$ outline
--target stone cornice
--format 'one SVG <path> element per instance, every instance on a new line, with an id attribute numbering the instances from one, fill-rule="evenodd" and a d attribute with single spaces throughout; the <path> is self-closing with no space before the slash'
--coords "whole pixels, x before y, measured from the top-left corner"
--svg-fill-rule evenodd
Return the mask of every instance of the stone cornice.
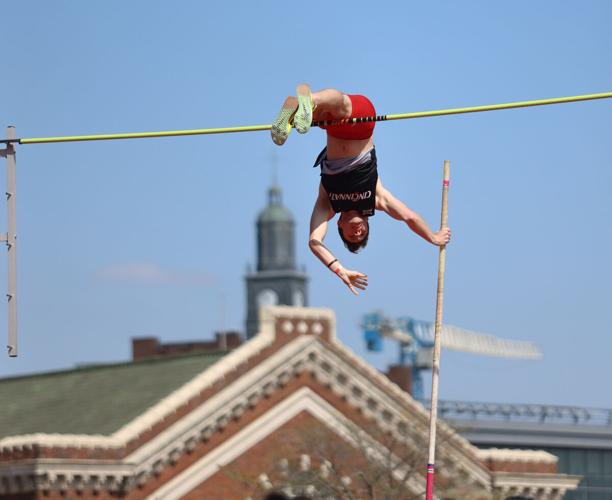
<path id="1" fill-rule="evenodd" d="M 61 492 L 74 491 L 107 491 L 115 493 L 123 491 L 130 486 L 133 476 L 133 467 L 129 464 L 107 461 L 53 459 L 38 459 L 0 465 L 0 494 L 16 494 L 38 490 L 56 490 Z"/>
<path id="2" fill-rule="evenodd" d="M 562 499 L 566 492 L 572 490 L 576 489 L 582 477 L 562 474 L 530 473 L 492 472 L 494 490 L 505 495 L 522 495 L 539 499 L 553 500 Z"/>
<path id="3" fill-rule="evenodd" d="M 558 461 L 558 457 L 548 452 L 541 450 L 507 449 L 489 448 L 487 449 L 478 449 L 477 452 L 478 457 L 482 460 L 494 460 L 516 462 L 535 462 L 551 464 L 556 464 Z"/>
<path id="4" fill-rule="evenodd" d="M 287 278 L 296 278 L 301 280 L 308 281 L 309 279 L 307 274 L 301 271 L 297 270 L 268 270 L 264 271 L 259 271 L 245 274 L 245 279 L 252 281 L 266 281 L 270 279 Z"/>

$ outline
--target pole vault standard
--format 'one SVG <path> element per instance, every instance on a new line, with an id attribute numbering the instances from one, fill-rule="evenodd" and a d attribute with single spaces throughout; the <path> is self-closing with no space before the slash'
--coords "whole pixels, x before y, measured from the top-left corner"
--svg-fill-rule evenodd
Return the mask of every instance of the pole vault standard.
<path id="1" fill-rule="evenodd" d="M 330 121 L 314 122 L 313 126 L 326 126 L 347 123 L 356 123 L 378 121 L 386 121 L 471 113 L 509 109 L 557 104 L 600 99 L 612 98 L 612 92 L 527 101 L 470 107 L 387 115 L 379 115 L 374 117 L 354 118 L 338 121 Z M 256 125 L 235 127 L 201 129 L 170 131 L 130 133 L 51 137 L 13 139 L 9 138 L 0 142 L 7 143 L 32 144 L 86 141 L 129 139 L 152 138 L 181 136 L 232 133 L 269 130 L 272 125 Z"/>
<path id="2" fill-rule="evenodd" d="M 429 443 L 426 484 L 426 500 L 432 500 L 434 488 L 434 473 L 437 419 L 438 388 L 439 382 L 440 361 L 441 349 L 441 335 L 443 308 L 444 276 L 445 272 L 446 250 L 446 246 L 442 246 L 439 250 L 437 296 L 435 326 L 434 341 L 430 418 Z M 450 161 L 446 160 L 444 162 L 441 219 L 441 229 L 446 228 L 448 219 L 448 193 L 450 178 Z"/>
<path id="3" fill-rule="evenodd" d="M 15 149 L 13 143 L 8 142 L 5 149 L 0 150 L 0 156 L 7 158 L 7 183 L 6 187 L 7 205 L 7 233 L 0 235 L 0 241 L 5 241 L 7 246 L 8 254 L 8 288 L 7 292 L 8 306 L 8 355 L 11 357 L 17 357 L 17 304 L 16 287 L 17 283 L 16 272 L 16 162 Z M 14 127 L 10 126 L 7 129 L 7 136 L 10 141 L 15 139 L 15 132 Z"/>

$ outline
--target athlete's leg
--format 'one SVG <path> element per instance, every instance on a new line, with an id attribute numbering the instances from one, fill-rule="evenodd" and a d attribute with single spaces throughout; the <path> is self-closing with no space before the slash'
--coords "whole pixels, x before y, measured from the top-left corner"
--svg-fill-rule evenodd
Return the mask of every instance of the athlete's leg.
<path id="1" fill-rule="evenodd" d="M 312 94 L 313 103 L 315 107 L 314 115 L 316 120 L 321 119 L 324 114 L 331 115 L 331 119 L 341 119 L 350 117 L 352 109 L 351 100 L 343 93 L 335 89 L 325 89 Z"/>
<path id="2" fill-rule="evenodd" d="M 350 117 L 351 113 L 351 101 L 345 94 L 335 89 L 325 89 L 317 92 L 311 93 L 310 87 L 306 84 L 299 84 L 296 91 L 298 102 L 298 109 L 295 115 L 294 121 L 294 125 L 297 131 L 301 133 L 306 133 L 309 129 L 313 119 L 318 120 L 340 119 Z"/>
<path id="3" fill-rule="evenodd" d="M 298 98 L 289 95 L 285 100 L 281 109 L 275 120 L 273 122 L 271 128 L 271 135 L 274 143 L 280 146 L 286 141 L 291 131 L 293 119 L 298 107 Z"/>
<path id="4" fill-rule="evenodd" d="M 298 108 L 294 118 L 294 125 L 297 131 L 302 134 L 306 133 L 310 128 L 313 118 L 314 102 L 311 90 L 308 84 L 299 84 L 296 89 L 296 94 L 298 101 Z"/>
<path id="5" fill-rule="evenodd" d="M 278 145 L 283 145 L 287 139 L 293 125 L 299 133 L 306 133 L 310 128 L 312 121 L 327 120 L 337 120 L 350 117 L 352 110 L 352 104 L 349 97 L 336 89 L 326 89 L 312 93 L 310 87 L 306 84 L 299 84 L 296 90 L 297 97 L 290 96 L 286 98 L 280 112 L 272 124 L 271 133 L 273 141 Z"/>

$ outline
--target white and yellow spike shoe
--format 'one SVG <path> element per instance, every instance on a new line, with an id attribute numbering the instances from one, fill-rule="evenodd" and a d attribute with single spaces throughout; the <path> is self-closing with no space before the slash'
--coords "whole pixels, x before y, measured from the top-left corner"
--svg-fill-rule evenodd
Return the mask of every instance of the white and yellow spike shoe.
<path id="1" fill-rule="evenodd" d="M 271 134 L 273 142 L 281 147 L 285 143 L 291 131 L 293 118 L 298 108 L 298 99 L 290 95 L 285 101 L 278 115 L 272 124 L 271 129 Z"/>
<path id="2" fill-rule="evenodd" d="M 294 118 L 294 126 L 299 133 L 303 134 L 308 132 L 312 123 L 314 106 L 310 87 L 306 84 L 302 84 L 297 87 L 296 92 L 298 103 L 298 108 Z"/>

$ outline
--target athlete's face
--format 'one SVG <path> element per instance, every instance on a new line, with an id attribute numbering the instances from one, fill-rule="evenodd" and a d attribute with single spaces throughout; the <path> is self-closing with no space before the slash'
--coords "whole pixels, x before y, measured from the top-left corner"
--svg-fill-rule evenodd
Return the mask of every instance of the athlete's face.
<path id="1" fill-rule="evenodd" d="M 357 211 L 351 211 L 347 212 L 343 212 L 338 221 L 338 225 L 341 229 L 345 239 L 352 243 L 359 243 L 365 239 L 368 233 L 369 227 L 367 219 L 359 215 Z"/>

